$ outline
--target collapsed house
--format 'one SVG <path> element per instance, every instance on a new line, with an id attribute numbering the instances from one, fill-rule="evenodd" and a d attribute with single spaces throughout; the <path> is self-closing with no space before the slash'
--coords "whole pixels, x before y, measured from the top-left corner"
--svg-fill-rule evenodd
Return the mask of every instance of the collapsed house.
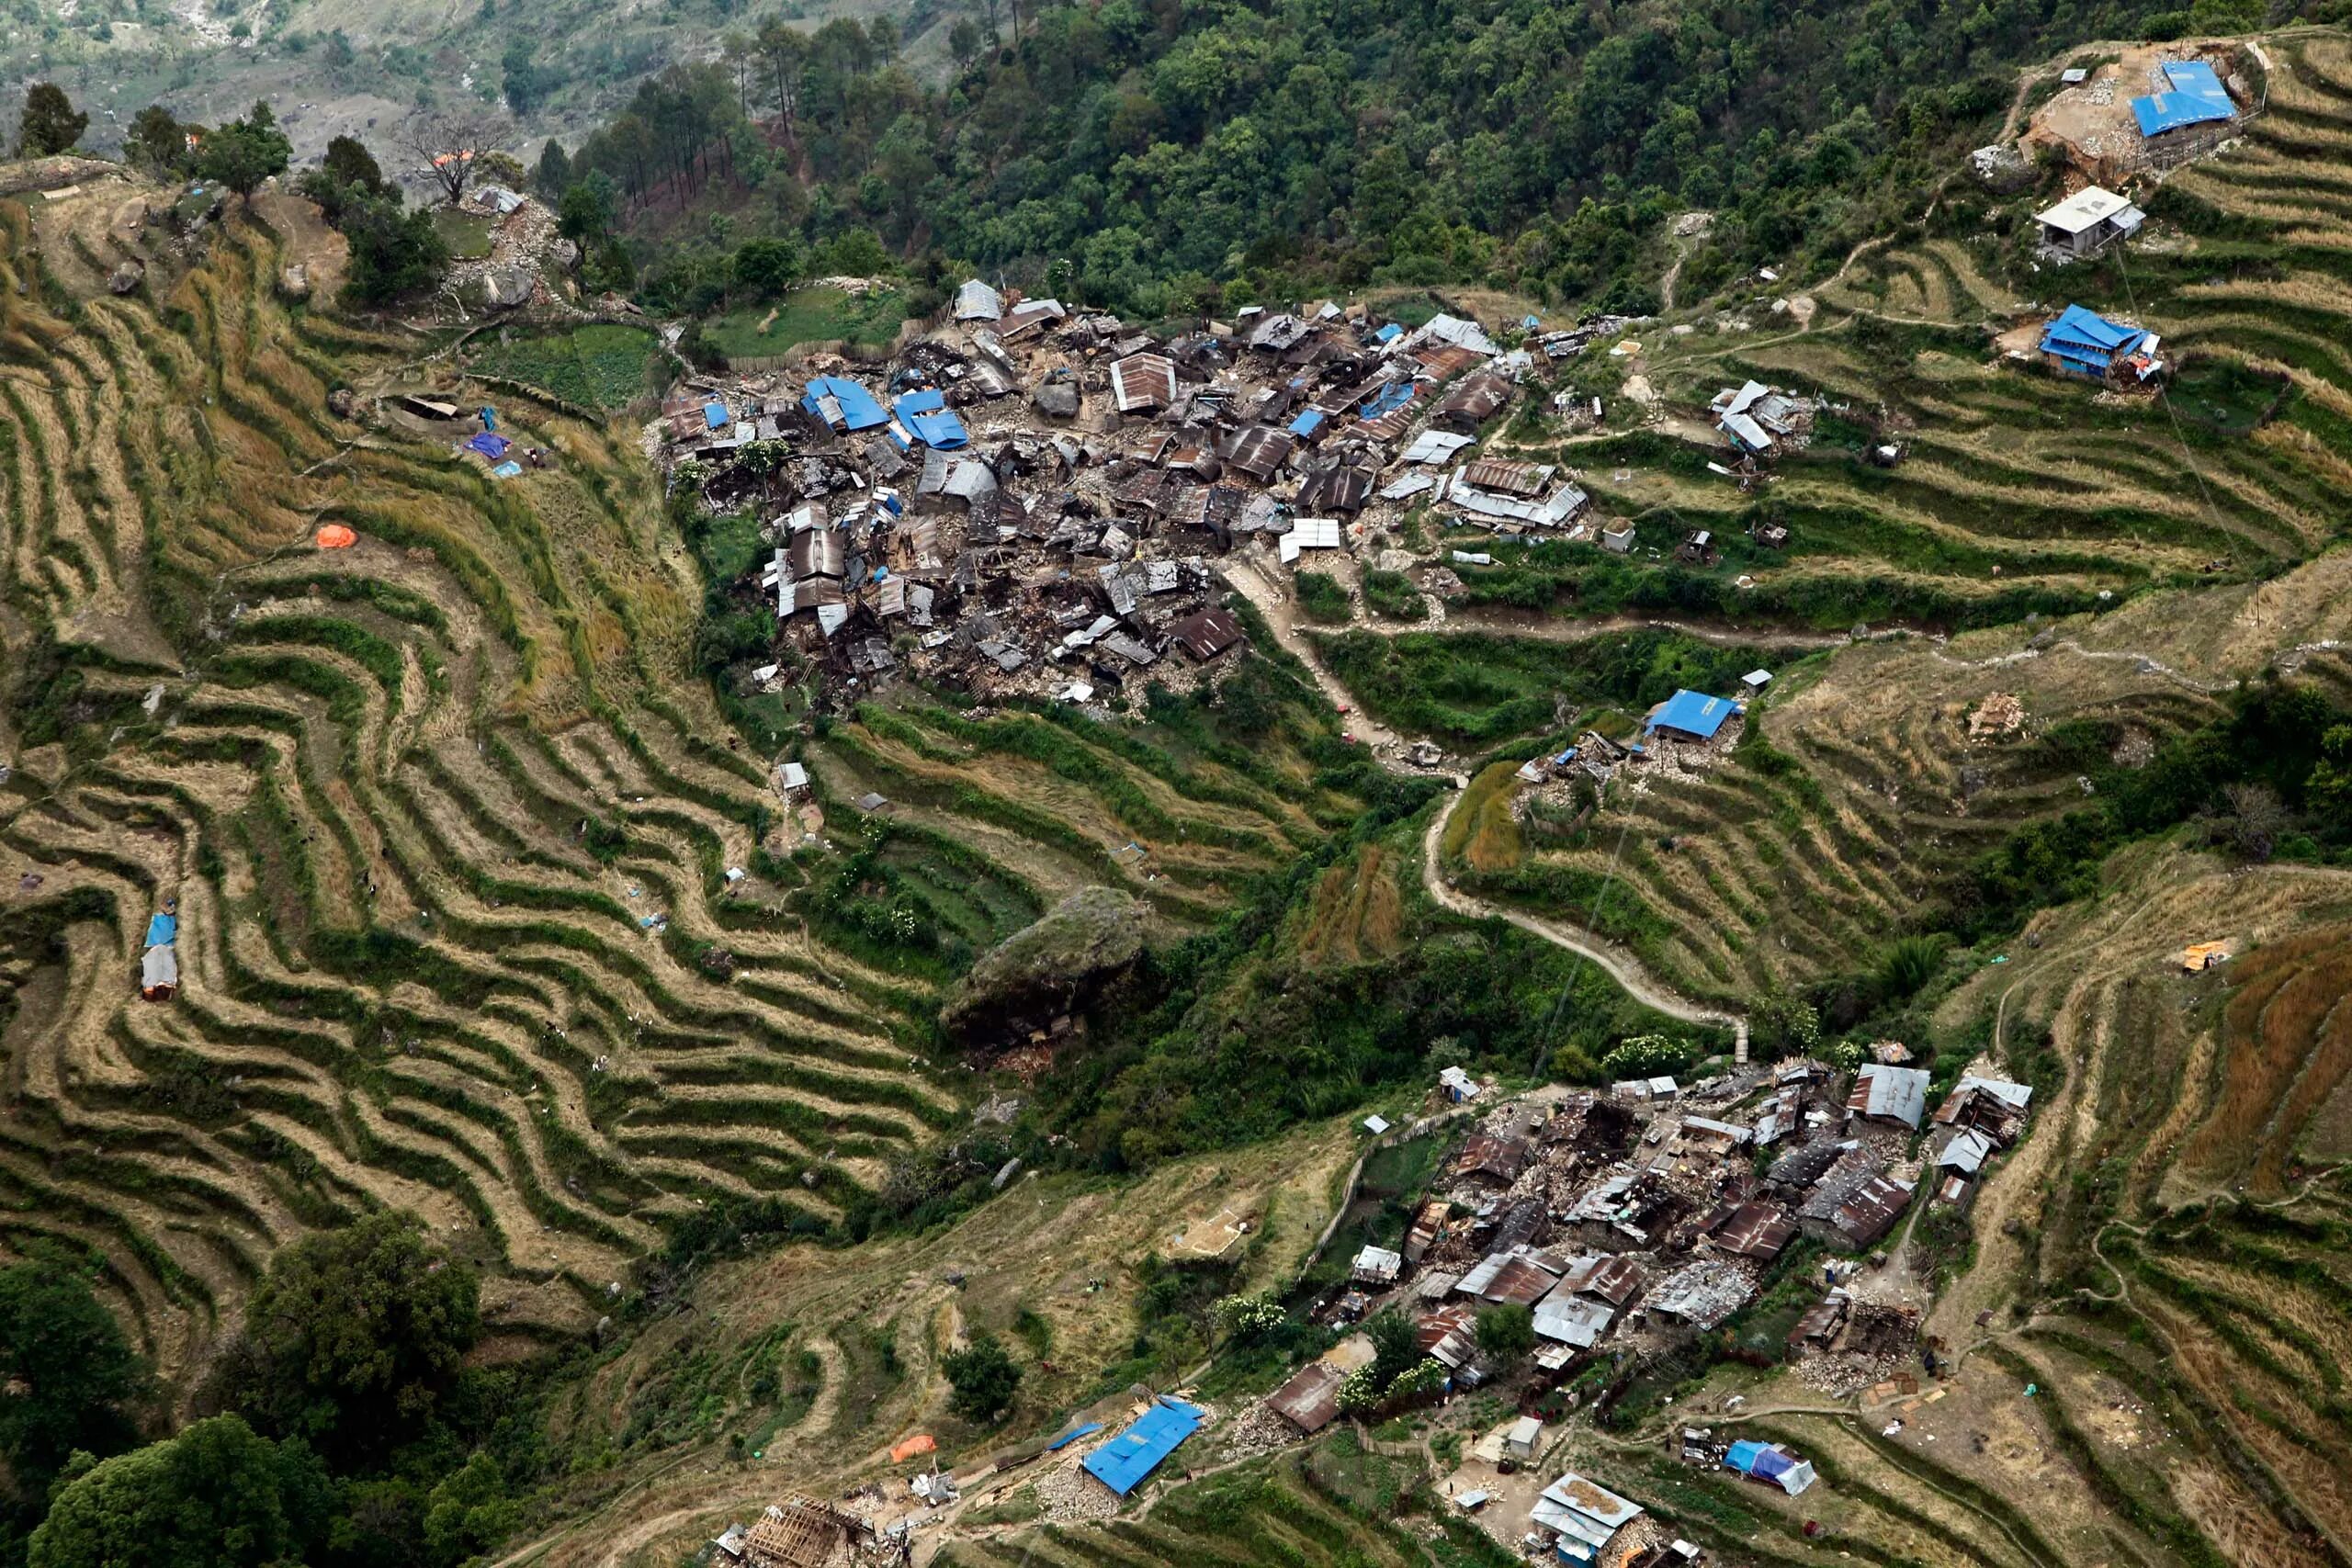
<path id="1" fill-rule="evenodd" d="M 1813 401 L 1750 379 L 1738 388 L 1724 388 L 1710 403 L 1718 432 L 1744 457 L 1769 457 L 1804 445 L 1810 437 L 1815 413 Z"/>

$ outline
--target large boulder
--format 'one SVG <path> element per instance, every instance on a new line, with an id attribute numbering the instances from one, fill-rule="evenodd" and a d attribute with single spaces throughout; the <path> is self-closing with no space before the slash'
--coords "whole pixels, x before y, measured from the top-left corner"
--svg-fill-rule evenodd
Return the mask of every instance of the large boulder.
<path id="1" fill-rule="evenodd" d="M 1124 891 L 1097 886 L 1071 894 L 1035 922 L 984 953 L 951 991 L 942 1009 L 942 1023 L 953 1036 L 976 1044 L 1001 1043 L 1051 1025 L 1053 1020 L 1084 1005 L 1102 986 L 1132 967 L 1145 947 L 1145 911 L 1141 902 Z"/>
<path id="2" fill-rule="evenodd" d="M 1065 380 L 1043 383 L 1033 390 L 1031 401 L 1037 412 L 1049 418 L 1064 420 L 1075 418 L 1080 411 L 1081 398 L 1076 383 Z"/>

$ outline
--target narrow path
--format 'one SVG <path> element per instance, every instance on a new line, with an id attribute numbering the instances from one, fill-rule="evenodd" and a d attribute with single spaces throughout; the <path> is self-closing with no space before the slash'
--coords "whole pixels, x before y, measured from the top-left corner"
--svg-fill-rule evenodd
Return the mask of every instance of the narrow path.
<path id="1" fill-rule="evenodd" d="M 1596 936 L 1568 928 L 1552 919 L 1489 903 L 1453 887 L 1442 875 L 1441 845 L 1443 829 L 1464 795 L 1457 790 L 1423 836 L 1422 879 L 1432 898 L 1450 911 L 1474 919 L 1499 919 L 1542 939 L 1579 954 L 1600 967 L 1635 999 L 1658 1011 L 1685 1021 L 1726 1026 L 1746 1033 L 1742 1016 L 1691 1001 L 1657 983 L 1631 954 Z"/>
<path id="2" fill-rule="evenodd" d="M 1687 999 L 1650 976 L 1634 956 L 1596 936 L 1544 917 L 1494 906 L 1453 888 L 1443 877 L 1440 852 L 1443 828 L 1463 798 L 1458 791 L 1433 820 L 1424 837 L 1420 878 L 1432 899 L 1450 911 L 1476 919 L 1499 919 L 1595 964 L 1637 1000 L 1657 1010 L 1685 1021 L 1733 1027 L 1738 1037 L 1737 1057 L 1746 1056 L 1747 1025 L 1744 1016 Z M 1405 742 L 1393 731 L 1364 716 L 1345 686 L 1324 666 L 1313 646 L 1298 628 L 1295 601 L 1268 579 L 1257 563 L 1243 557 L 1227 557 L 1222 568 L 1227 581 L 1257 609 L 1285 650 L 1304 664 L 1328 699 L 1351 716 L 1351 731 L 1394 773 L 1425 778 L 1428 771 L 1412 768 L 1401 761 Z"/>

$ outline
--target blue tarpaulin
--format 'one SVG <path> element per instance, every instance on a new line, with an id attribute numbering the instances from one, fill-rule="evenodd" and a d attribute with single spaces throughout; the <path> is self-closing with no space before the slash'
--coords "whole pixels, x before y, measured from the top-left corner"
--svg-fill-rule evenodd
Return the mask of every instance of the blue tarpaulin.
<path id="1" fill-rule="evenodd" d="M 1746 1474 L 1753 1472 L 1758 1455 L 1768 1451 L 1769 1445 L 1756 1440 L 1740 1440 L 1732 1444 L 1724 1460 L 1725 1468 Z"/>
<path id="2" fill-rule="evenodd" d="M 894 406 L 899 418 L 918 440 L 936 450 L 957 450 L 968 445 L 968 435 L 958 416 L 945 407 L 943 394 L 935 389 L 905 392 L 897 399 Z"/>
<path id="3" fill-rule="evenodd" d="M 2143 136 L 2153 136 L 2187 126 L 2231 118 L 2236 114 L 2233 101 L 2212 68 L 2200 61 L 2165 64 L 2162 69 L 2171 90 L 2133 99 L 2131 106 Z"/>
<path id="4" fill-rule="evenodd" d="M 1388 382 L 1365 400 L 1359 411 L 1360 417 L 1366 420 L 1375 419 L 1409 402 L 1414 393 L 1413 384 L 1408 380 Z"/>
<path id="5" fill-rule="evenodd" d="M 510 460 L 496 465 L 492 470 L 492 476 L 503 479 L 509 479 L 519 476 L 523 471 L 519 463 Z"/>
<path id="6" fill-rule="evenodd" d="M 1122 1497 L 1125 1496 L 1201 1426 L 1205 1416 L 1197 1406 L 1164 1396 L 1156 1405 L 1125 1430 L 1086 1457 L 1081 1466 Z"/>
<path id="7" fill-rule="evenodd" d="M 173 914 L 159 912 L 153 915 L 147 931 L 145 946 L 150 947 L 173 944 L 175 941 L 176 930 L 176 918 Z"/>
<path id="8" fill-rule="evenodd" d="M 502 458 L 511 445 L 508 439 L 501 435 L 487 432 L 473 434 L 465 444 L 467 447 L 492 460 Z"/>
<path id="9" fill-rule="evenodd" d="M 1097 1422 L 1078 1427 L 1053 1440 L 1047 1447 L 1047 1451 L 1058 1451 L 1085 1437 L 1103 1429 L 1103 1424 Z"/>
<path id="10" fill-rule="evenodd" d="M 1319 410 L 1308 409 L 1298 415 L 1288 427 L 1290 434 L 1304 439 L 1312 437 L 1322 427 L 1326 417 Z"/>
<path id="11" fill-rule="evenodd" d="M 823 405 L 831 399 L 843 429 L 854 432 L 887 424 L 889 417 L 872 392 L 860 383 L 845 378 L 820 377 L 808 382 L 801 405 L 805 411 L 829 423 L 837 415 Z"/>
<path id="12" fill-rule="evenodd" d="M 496 416 L 494 408 L 485 404 L 479 411 L 479 417 L 486 432 L 496 428 Z"/>
<path id="13" fill-rule="evenodd" d="M 1374 334 L 1376 341 L 1385 344 L 1393 342 L 1404 334 L 1404 330 L 1401 325 L 1392 322 L 1383 326 Z"/>
<path id="14" fill-rule="evenodd" d="M 1730 699 L 1711 696 L 1686 689 L 1678 691 L 1649 718 L 1645 730 L 1667 728 L 1711 739 L 1727 719 L 1739 711 L 1738 705 Z"/>
<path id="15" fill-rule="evenodd" d="M 723 401 L 714 399 L 704 405 L 703 410 L 707 429 L 714 431 L 725 429 L 732 423 L 728 408 Z"/>

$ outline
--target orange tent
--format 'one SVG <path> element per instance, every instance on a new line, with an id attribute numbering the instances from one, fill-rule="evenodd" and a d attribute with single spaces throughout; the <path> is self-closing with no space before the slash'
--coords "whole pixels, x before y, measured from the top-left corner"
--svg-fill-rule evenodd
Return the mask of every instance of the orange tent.
<path id="1" fill-rule="evenodd" d="M 890 1450 L 890 1462 L 899 1463 L 915 1456 L 935 1451 L 937 1442 L 930 1434 L 918 1434 L 900 1442 Z"/>
<path id="2" fill-rule="evenodd" d="M 319 529 L 315 536 L 315 543 L 321 549 L 338 549 L 350 547 L 356 543 L 357 536 L 352 529 L 341 524 L 332 524 Z"/>

